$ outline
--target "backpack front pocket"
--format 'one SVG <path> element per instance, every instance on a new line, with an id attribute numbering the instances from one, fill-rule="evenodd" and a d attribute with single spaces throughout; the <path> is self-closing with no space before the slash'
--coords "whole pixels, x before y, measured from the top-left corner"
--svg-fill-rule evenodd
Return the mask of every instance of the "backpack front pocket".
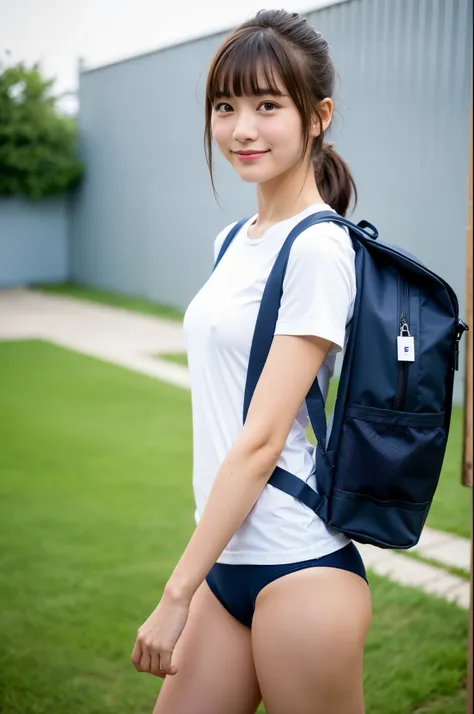
<path id="1" fill-rule="evenodd" d="M 443 462 L 446 444 L 445 413 L 410 413 L 350 404 L 347 408 L 338 449 L 338 460 L 334 483 L 336 489 L 368 496 L 379 501 L 399 501 L 409 503 L 425 503 L 431 500 L 436 489 Z"/>

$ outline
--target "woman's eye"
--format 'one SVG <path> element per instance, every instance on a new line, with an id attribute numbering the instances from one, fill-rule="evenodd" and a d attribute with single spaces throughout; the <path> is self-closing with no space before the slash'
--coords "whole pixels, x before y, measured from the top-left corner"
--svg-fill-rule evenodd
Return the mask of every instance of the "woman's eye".
<path id="1" fill-rule="evenodd" d="M 227 109 L 224 111 L 220 113 L 229 113 L 228 109 L 229 110 L 232 111 L 232 108 L 230 104 L 224 103 L 220 102 L 222 103 L 218 103 L 215 107 L 215 111 L 218 112 L 220 112 L 221 108 L 225 107 Z"/>
<path id="2" fill-rule="evenodd" d="M 265 102 L 260 106 L 262 107 L 266 107 L 266 111 L 271 111 L 276 108 L 276 104 L 275 104 L 272 102 Z"/>

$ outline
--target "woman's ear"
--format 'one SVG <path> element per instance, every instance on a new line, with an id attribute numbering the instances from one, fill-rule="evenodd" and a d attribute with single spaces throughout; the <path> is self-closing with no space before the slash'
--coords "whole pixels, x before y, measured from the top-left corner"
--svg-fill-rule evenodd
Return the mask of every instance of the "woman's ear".
<path id="1" fill-rule="evenodd" d="M 312 126 L 312 136 L 315 138 L 326 131 L 331 124 L 334 104 L 331 98 L 324 98 L 318 105 L 315 114 Z"/>

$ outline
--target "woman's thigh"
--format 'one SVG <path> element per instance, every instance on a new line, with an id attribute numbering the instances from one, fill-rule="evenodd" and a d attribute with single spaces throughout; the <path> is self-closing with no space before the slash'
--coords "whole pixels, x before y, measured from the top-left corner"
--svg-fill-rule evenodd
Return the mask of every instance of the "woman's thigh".
<path id="1" fill-rule="evenodd" d="M 174 651 L 173 662 L 179 670 L 177 674 L 164 679 L 153 714 L 249 714 L 254 714 L 261 699 L 253 658 L 250 630 L 233 618 L 221 605 L 204 581 L 192 599 L 188 620 Z"/>
<path id="2" fill-rule="evenodd" d="M 336 568 L 318 567 L 298 571 L 284 576 L 266 586 L 258 595 L 252 626 L 252 640 L 255 664 L 260 688 L 268 714 L 364 714 L 363 689 L 363 657 L 364 645 L 371 618 L 371 598 L 367 583 L 359 575 Z"/>

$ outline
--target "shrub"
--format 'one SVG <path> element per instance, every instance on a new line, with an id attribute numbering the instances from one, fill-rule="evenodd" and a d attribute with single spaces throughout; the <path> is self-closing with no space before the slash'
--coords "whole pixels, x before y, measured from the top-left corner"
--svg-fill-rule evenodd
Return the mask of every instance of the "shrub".
<path id="1" fill-rule="evenodd" d="M 75 185 L 83 173 L 83 167 L 77 156 L 77 128 L 74 120 L 58 113 L 51 90 L 54 81 L 43 77 L 37 64 L 30 68 L 21 63 L 6 67 L 0 66 L 0 196 L 23 196 L 36 199 L 61 192 Z"/>

